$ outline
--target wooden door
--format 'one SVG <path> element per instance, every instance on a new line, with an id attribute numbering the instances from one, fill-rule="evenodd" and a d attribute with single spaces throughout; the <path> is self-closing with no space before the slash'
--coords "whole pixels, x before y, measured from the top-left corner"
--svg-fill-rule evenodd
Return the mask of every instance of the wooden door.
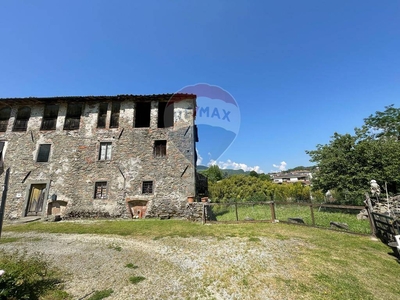
<path id="1" fill-rule="evenodd" d="M 31 186 L 29 198 L 27 207 L 26 216 L 36 216 L 41 214 L 42 213 L 45 195 L 46 188 L 46 184 L 32 184 Z"/>

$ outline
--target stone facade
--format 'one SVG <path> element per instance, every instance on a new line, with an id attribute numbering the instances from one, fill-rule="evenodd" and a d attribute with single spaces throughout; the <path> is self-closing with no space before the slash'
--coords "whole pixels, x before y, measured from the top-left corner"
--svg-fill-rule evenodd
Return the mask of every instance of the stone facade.
<path id="1" fill-rule="evenodd" d="M 196 196 L 196 162 L 195 143 L 197 139 L 195 124 L 196 96 L 184 94 L 166 94 L 146 96 L 123 95 L 117 96 L 65 97 L 0 99 L 0 138 L 2 173 L 0 180 L 4 182 L 5 170 L 10 167 L 10 178 L 4 216 L 9 219 L 15 219 L 31 215 L 45 216 L 57 214 L 65 218 L 90 217 L 125 217 L 129 218 L 156 217 L 172 217 L 185 218 L 185 211 L 188 197 Z M 160 122 L 160 118 L 165 118 L 164 122 Z"/>

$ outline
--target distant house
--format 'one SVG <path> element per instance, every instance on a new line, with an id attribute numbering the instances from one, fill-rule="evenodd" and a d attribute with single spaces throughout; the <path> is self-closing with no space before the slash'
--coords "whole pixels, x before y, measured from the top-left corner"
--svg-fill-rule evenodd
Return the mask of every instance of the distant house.
<path id="1" fill-rule="evenodd" d="M 310 185 L 311 173 L 307 172 L 297 172 L 295 173 L 288 173 L 282 174 L 284 173 L 278 173 L 273 175 L 273 182 L 276 183 L 280 184 L 287 183 L 293 183 L 300 182 L 305 185 Z"/>

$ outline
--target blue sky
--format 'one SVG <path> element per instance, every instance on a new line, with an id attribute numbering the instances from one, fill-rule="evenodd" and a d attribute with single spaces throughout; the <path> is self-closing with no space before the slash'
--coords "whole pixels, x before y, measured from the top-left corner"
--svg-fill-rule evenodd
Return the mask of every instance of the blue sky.
<path id="1" fill-rule="evenodd" d="M 216 162 L 223 167 L 253 169 L 269 172 L 285 161 L 287 168 L 311 164 L 305 150 L 313 150 L 317 144 L 326 144 L 334 132 L 352 133 L 354 128 L 362 125 L 364 118 L 390 104 L 400 105 L 400 1 L 307 1 L 233 1 L 194 1 L 186 0 L 164 1 L 104 1 L 96 0 L 74 1 L 0 1 L 0 97 L 139 94 L 173 93 L 186 86 L 202 83 L 218 86 L 232 95 L 240 109 L 240 130 L 233 143 Z M 199 153 L 205 166 L 209 161 L 207 149 L 215 139 L 200 131 Z"/>

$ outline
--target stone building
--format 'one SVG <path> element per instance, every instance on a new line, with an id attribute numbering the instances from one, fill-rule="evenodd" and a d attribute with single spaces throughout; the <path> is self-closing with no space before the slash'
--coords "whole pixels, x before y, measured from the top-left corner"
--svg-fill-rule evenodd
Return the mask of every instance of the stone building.
<path id="1" fill-rule="evenodd" d="M 194 123 L 196 108 L 196 96 L 188 94 L 164 94 L 160 95 L 134 95 L 36 98 L 0 98 L 0 163 L 1 169 L 0 182 L 4 182 L 6 168 L 10 168 L 10 176 L 4 218 L 15 219 L 27 216 L 39 216 L 60 215 L 65 218 L 80 217 L 130 217 L 134 218 L 153 217 L 184 217 L 188 197 L 196 197 L 196 160 L 195 143 L 197 139 L 197 130 Z"/>

